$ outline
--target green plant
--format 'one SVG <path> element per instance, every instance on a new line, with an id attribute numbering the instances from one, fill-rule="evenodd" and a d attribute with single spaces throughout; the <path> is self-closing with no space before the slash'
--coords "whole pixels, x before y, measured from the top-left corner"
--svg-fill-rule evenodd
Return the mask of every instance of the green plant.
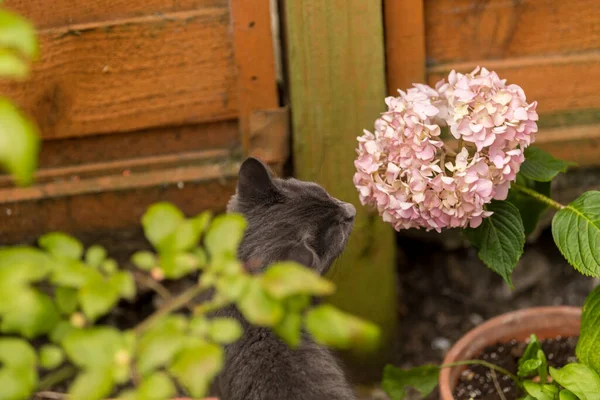
<path id="1" fill-rule="evenodd" d="M 175 381 L 195 397 L 202 397 L 223 364 L 223 345 L 236 341 L 242 333 L 242 327 L 236 320 L 227 318 L 208 318 L 207 313 L 234 303 L 251 324 L 270 327 L 291 347 L 299 346 L 302 327 L 320 343 L 344 348 L 351 346 L 371 346 L 378 341 L 378 328 L 326 304 L 310 308 L 310 297 L 332 294 L 335 286 L 311 270 L 293 262 L 282 262 L 270 266 L 262 273 L 250 274 L 235 256 L 246 225 L 244 218 L 237 214 L 224 214 L 213 218 L 206 212 L 188 219 L 171 203 L 159 203 L 150 207 L 142 218 L 144 234 L 157 252 L 141 251 L 132 255 L 132 263 L 138 268 L 124 269 L 99 246 L 85 247 L 76 239 L 62 233 L 48 233 L 38 240 L 39 248 L 20 246 L 0 249 L 0 333 L 13 336 L 0 338 L 0 386 L 0 399 L 23 399 L 37 391 L 47 390 L 74 377 L 69 387 L 70 398 L 90 400 L 104 398 L 117 390 L 119 399 L 164 399 L 175 394 Z M 165 303 L 148 317 L 130 329 L 123 330 L 101 323 L 102 319 L 114 309 L 120 300 L 132 300 L 141 286 L 154 290 Z M 173 297 L 161 283 L 162 279 L 177 279 L 199 272 L 197 284 Z M 215 290 L 212 298 L 195 306 L 193 301 L 208 290 Z"/>
<path id="2" fill-rule="evenodd" d="M 39 137 L 36 126 L 7 98 L 0 96 L 0 166 L 12 174 L 17 184 L 25 185 L 31 182 L 37 165 L 37 156 L 39 149 Z M 29 61 L 35 60 L 39 54 L 37 35 L 34 27 L 29 21 L 15 14 L 5 10 L 0 10 L 0 78 L 22 80 L 28 77 L 30 70 Z"/>
<path id="3" fill-rule="evenodd" d="M 491 363 L 481 360 L 467 360 L 447 365 L 426 365 L 411 369 L 403 370 L 389 365 L 384 369 L 383 388 L 393 400 L 400 400 L 404 398 L 408 387 L 414 388 L 423 396 L 429 395 L 437 385 L 440 369 L 465 365 L 482 365 L 509 377 L 514 380 L 522 395 L 521 400 L 591 400 L 600 398 L 600 336 L 598 332 L 598 322 L 600 318 L 600 285 L 588 297 L 583 308 L 582 321 L 579 340 L 576 349 L 577 363 L 570 363 L 559 369 L 548 368 L 547 359 L 536 336 L 532 335 L 523 356 L 519 359 L 517 375 Z"/>

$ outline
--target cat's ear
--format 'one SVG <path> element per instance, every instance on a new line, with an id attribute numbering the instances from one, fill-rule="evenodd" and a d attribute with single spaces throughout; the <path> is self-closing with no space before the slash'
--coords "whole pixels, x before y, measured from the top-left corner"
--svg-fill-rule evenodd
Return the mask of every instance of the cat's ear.
<path id="1" fill-rule="evenodd" d="M 259 198 L 266 195 L 272 194 L 274 187 L 270 170 L 262 162 L 255 158 L 251 157 L 245 160 L 242 164 L 239 171 L 237 191 L 239 196 L 244 199 L 248 199 Z"/>
<path id="2" fill-rule="evenodd" d="M 285 258 L 286 261 L 293 261 L 308 267 L 312 268 L 316 268 L 318 264 L 318 258 L 314 251 L 308 247 L 305 243 L 300 243 L 290 249 L 287 254 Z"/>

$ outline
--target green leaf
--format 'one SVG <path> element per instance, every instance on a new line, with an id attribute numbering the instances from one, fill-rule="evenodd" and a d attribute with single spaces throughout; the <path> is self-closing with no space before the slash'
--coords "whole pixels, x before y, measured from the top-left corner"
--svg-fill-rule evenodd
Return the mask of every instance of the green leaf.
<path id="1" fill-rule="evenodd" d="M 551 384 L 543 384 L 537 383 L 530 381 L 523 381 L 523 385 L 526 392 L 537 400 L 555 400 L 558 395 L 558 389 L 555 385 Z"/>
<path id="2" fill-rule="evenodd" d="M 60 311 L 64 314 L 68 315 L 74 312 L 77 308 L 78 303 L 77 296 L 77 290 L 72 288 L 62 287 L 57 287 L 55 293 L 55 297 L 56 303 Z"/>
<path id="3" fill-rule="evenodd" d="M 160 254 L 160 262 L 159 260 L 160 267 L 163 272 L 165 277 L 171 279 L 178 279 L 191 273 L 197 270 L 199 266 L 198 260 L 195 255 L 188 253 L 172 253 L 168 252 Z"/>
<path id="4" fill-rule="evenodd" d="M 139 251 L 135 252 L 131 258 L 132 263 L 142 270 L 150 270 L 158 264 L 158 261 L 153 252 L 147 251 Z"/>
<path id="5" fill-rule="evenodd" d="M 115 306 L 119 299 L 120 289 L 116 284 L 110 284 L 113 282 L 108 282 L 103 278 L 89 281 L 79 289 L 77 296 L 81 309 L 86 317 L 92 322 L 101 316 L 106 314 Z"/>
<path id="6" fill-rule="evenodd" d="M 114 274 L 119 268 L 118 269 L 118 264 L 115 259 L 109 258 L 108 258 L 101 263 L 100 268 L 105 274 L 110 275 Z"/>
<path id="7" fill-rule="evenodd" d="M 523 222 L 526 236 L 528 236 L 534 231 L 537 226 L 539 219 L 548 208 L 546 204 L 540 202 L 532 197 L 513 188 L 509 190 L 508 196 L 506 200 L 518 208 L 520 214 Z M 533 190 L 547 197 L 551 197 L 551 182 L 539 182 L 526 178 L 520 174 L 517 174 L 516 183 L 522 186 Z"/>
<path id="8" fill-rule="evenodd" d="M 85 258 L 85 262 L 89 265 L 93 267 L 99 267 L 105 260 L 107 256 L 107 252 L 105 248 L 101 246 L 97 245 L 93 245 L 86 251 Z"/>
<path id="9" fill-rule="evenodd" d="M 48 369 L 53 369 L 57 367 L 63 363 L 65 357 L 64 353 L 60 347 L 53 345 L 44 345 L 40 350 L 40 363 L 43 368 Z"/>
<path id="10" fill-rule="evenodd" d="M 38 242 L 41 247 L 56 257 L 77 260 L 81 259 L 84 249 L 83 245 L 80 241 L 69 235 L 59 232 L 44 234 Z"/>
<path id="11" fill-rule="evenodd" d="M 175 387 L 168 375 L 162 372 L 158 372 L 149 376 L 142 381 L 138 388 L 134 391 L 131 390 L 119 396 L 119 400 L 160 400 L 169 399 L 176 395 L 177 392 Z"/>
<path id="12" fill-rule="evenodd" d="M 76 329 L 70 322 L 62 320 L 49 332 L 49 337 L 52 342 L 57 344 L 61 344 L 63 339 L 72 331 Z"/>
<path id="13" fill-rule="evenodd" d="M 225 276 L 219 278 L 216 282 L 216 287 L 219 293 L 226 297 L 231 301 L 236 301 L 242 297 L 245 293 L 249 283 L 250 283 L 251 279 L 248 275 L 242 274 L 237 275 Z"/>
<path id="14" fill-rule="evenodd" d="M 210 321 L 208 334 L 211 340 L 217 343 L 224 344 L 229 344 L 234 342 L 240 338 L 243 332 L 242 326 L 240 324 L 237 320 L 229 318 L 215 318 Z"/>
<path id="15" fill-rule="evenodd" d="M 532 334 L 528 345 L 525 350 L 523 355 L 518 362 L 518 370 L 517 374 L 519 377 L 526 378 L 538 375 L 542 381 L 545 381 L 547 374 L 547 361 L 545 355 L 542 350 L 541 345 L 536 335 Z"/>
<path id="16" fill-rule="evenodd" d="M 576 396 L 571 392 L 565 389 L 566 390 L 562 390 L 559 394 L 559 400 L 579 400 L 577 396 Z"/>
<path id="17" fill-rule="evenodd" d="M 98 281 L 103 279 L 102 274 L 96 269 L 88 266 L 81 261 L 69 260 L 63 260 L 57 262 L 52 274 L 50 281 L 55 285 L 76 288 L 80 287 L 91 281 Z"/>
<path id="18" fill-rule="evenodd" d="M 39 51 L 37 37 L 35 27 L 26 19 L 14 13 L 4 10 L 0 10 L 0 47 L 9 48 L 19 52 L 25 56 L 33 59 L 37 57 Z"/>
<path id="19" fill-rule="evenodd" d="M 34 367 L 37 361 L 36 353 L 30 344 L 25 340 L 17 338 L 0 338 L 0 366 L 11 368 L 18 368 L 22 367 L 25 368 Z"/>
<path id="20" fill-rule="evenodd" d="M 314 271 L 294 262 L 279 262 L 268 267 L 261 277 L 262 285 L 270 295 L 277 299 L 281 299 L 291 296 L 301 294 L 306 294 L 318 296 L 323 296 L 331 294 L 335 291 L 335 285 L 324 278 Z"/>
<path id="21" fill-rule="evenodd" d="M 192 335 L 202 337 L 208 335 L 210 327 L 210 322 L 205 316 L 201 315 L 197 315 L 192 318 L 189 323 L 189 330 Z"/>
<path id="22" fill-rule="evenodd" d="M 185 334 L 186 322 L 184 317 L 176 315 L 170 315 L 161 320 L 159 324 L 154 325 L 151 329 L 144 333 L 140 339 L 136 350 L 137 364 L 137 369 L 140 374 L 147 375 L 163 365 L 170 363 L 175 355 L 185 343 Z"/>
<path id="23" fill-rule="evenodd" d="M 4 49 L 0 49 L 0 76 L 2 77 L 15 79 L 22 80 L 28 76 L 30 69 L 28 64 L 20 57 L 11 50 Z"/>
<path id="24" fill-rule="evenodd" d="M 69 388 L 69 399 L 74 400 L 103 400 L 111 393 L 114 383 L 114 379 L 111 370 L 103 368 L 94 368 L 96 369 L 87 370 L 79 374 Z"/>
<path id="25" fill-rule="evenodd" d="M 30 184 L 33 179 L 33 175 L 37 167 L 37 159 L 40 146 L 40 140 L 37 128 L 31 121 L 16 108 L 10 100 L 0 97 L 0 166 L 8 171 L 14 178 L 17 184 L 22 186 Z M 0 25 L 0 45 L 2 40 L 2 28 Z M 0 23 L 2 18 L 0 12 Z"/>
<path id="26" fill-rule="evenodd" d="M 2 305 L 7 307 L 4 311 L 0 330 L 4 333 L 16 333 L 30 339 L 49 332 L 58 322 L 60 318 L 59 313 L 55 305 L 49 297 L 35 289 L 29 288 L 23 288 L 18 295 L 14 296 Z"/>
<path id="27" fill-rule="evenodd" d="M 97 369 L 107 368 L 113 365 L 115 361 L 115 356 L 117 352 L 126 346 L 125 338 L 123 334 L 114 328 L 103 326 L 81 329 L 75 329 L 67 333 L 61 343 L 65 351 L 68 358 L 76 365 L 82 368 Z"/>
<path id="28" fill-rule="evenodd" d="M 318 343 L 328 346 L 344 349 L 348 349 L 352 347 L 370 349 L 377 345 L 379 341 L 380 332 L 378 327 L 372 323 L 343 312 L 331 305 L 326 304 L 315 307 L 306 313 L 305 320 L 305 325 L 308 331 Z"/>
<path id="29" fill-rule="evenodd" d="M 552 180 L 558 173 L 568 171 L 569 163 L 555 158 L 541 149 L 534 146 L 529 146 L 524 152 L 525 160 L 521 166 L 520 173 L 527 178 L 537 181 L 548 182 Z"/>
<path id="30" fill-rule="evenodd" d="M 564 388 L 576 395 L 581 400 L 595 400 L 600 399 L 600 376 L 594 372 L 591 368 L 583 364 L 575 363 L 571 363 L 558 370 L 551 367 L 550 370 L 550 374 L 554 380 Z"/>
<path id="31" fill-rule="evenodd" d="M 556 213 L 552 222 L 552 231 L 555 243 L 563 255 L 572 266 L 583 274 L 595 277 L 600 277 L 600 191 L 588 191 L 564 208 Z"/>
<path id="32" fill-rule="evenodd" d="M 508 285 L 512 287 L 511 275 L 523 251 L 525 240 L 524 227 L 518 209 L 511 204 L 505 201 L 494 201 L 488 205 L 487 210 L 495 213 L 489 217 L 484 219 L 481 225 L 475 229 L 466 229 L 467 236 L 471 242 L 478 250 L 478 256 L 487 266 L 497 273 L 505 280 Z"/>
<path id="33" fill-rule="evenodd" d="M 160 248 L 161 242 L 175 231 L 179 225 L 183 222 L 185 218 L 182 212 L 177 207 L 170 203 L 166 202 L 160 202 L 150 206 L 146 213 L 142 216 L 142 224 L 146 238 L 152 243 L 155 248 Z"/>
<path id="34" fill-rule="evenodd" d="M 299 346 L 301 337 L 301 330 L 302 318 L 300 314 L 296 313 L 286 313 L 284 317 L 280 323 L 273 328 L 274 332 L 287 343 L 289 347 L 293 348 L 297 348 Z"/>
<path id="35" fill-rule="evenodd" d="M 170 252 L 178 252 L 190 250 L 198 244 L 201 234 L 193 220 L 185 220 L 180 223 L 174 231 L 160 242 L 160 250 Z"/>
<path id="36" fill-rule="evenodd" d="M 311 297 L 308 295 L 294 295 L 296 296 L 291 296 L 287 298 L 283 302 L 284 308 L 289 311 L 298 313 L 304 311 L 311 303 Z"/>
<path id="37" fill-rule="evenodd" d="M 109 281 L 109 285 L 112 286 L 116 289 L 120 296 L 130 301 L 134 299 L 136 294 L 136 286 L 135 281 L 131 273 L 127 271 L 119 271 L 110 277 Z"/>
<path id="38" fill-rule="evenodd" d="M 388 365 L 384 368 L 384 374 L 382 383 L 382 387 L 386 393 L 390 396 L 391 400 L 402 400 L 406 395 L 406 388 L 410 387 L 418 391 L 423 398 L 432 393 L 438 383 L 440 368 L 434 365 L 426 365 L 406 370 L 404 370 Z"/>
<path id="39" fill-rule="evenodd" d="M 237 302 L 238 307 L 248 322 L 261 326 L 273 326 L 279 323 L 283 317 L 283 308 L 281 304 L 267 293 L 263 288 L 259 280 L 253 279 L 248 282 L 247 287 L 242 297 L 239 298 Z"/>
<path id="40" fill-rule="evenodd" d="M 243 237 L 247 224 L 245 218 L 240 214 L 230 213 L 219 215 L 214 219 L 207 232 L 205 239 L 205 244 L 206 248 L 212 257 L 226 253 L 234 255 L 237 254 L 237 249 Z"/>
<path id="41" fill-rule="evenodd" d="M 41 281 L 50 273 L 53 265 L 52 261 L 48 255 L 42 251 L 34 248 L 22 246 L 17 246 L 6 248 L 0 248 L 0 292 L 10 290 L 11 287 L 18 286 L 25 283 Z"/>
<path id="42" fill-rule="evenodd" d="M 178 381 L 183 386 L 189 391 L 192 396 L 202 398 L 208 389 L 212 380 L 221 369 L 224 361 L 224 354 L 222 348 L 216 345 L 197 340 L 184 348 L 179 352 L 170 366 L 169 371 Z"/>
<path id="43" fill-rule="evenodd" d="M 29 398 L 31 393 L 35 388 L 37 384 L 36 362 L 37 358 L 35 352 L 29 343 L 21 339 L 13 338 L 0 338 L 0 400 L 8 400 Z"/>
<path id="44" fill-rule="evenodd" d="M 600 376 L 600 329 L 597 328 L 600 326 L 600 285 L 589 294 L 583 307 L 582 313 L 580 333 L 576 349 L 576 355 L 578 360 L 582 363 L 593 369 Z"/>

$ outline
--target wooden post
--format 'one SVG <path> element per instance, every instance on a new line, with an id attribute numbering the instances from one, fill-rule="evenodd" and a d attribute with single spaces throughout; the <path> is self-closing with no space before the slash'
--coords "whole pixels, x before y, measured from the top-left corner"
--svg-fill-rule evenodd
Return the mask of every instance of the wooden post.
<path id="1" fill-rule="evenodd" d="M 357 192 L 353 184 L 356 137 L 362 134 L 363 129 L 373 129 L 374 121 L 384 109 L 385 83 L 384 46 L 382 5 L 380 1 L 349 0 L 284 0 L 285 28 L 287 46 L 288 78 L 292 111 L 292 129 L 295 175 L 300 179 L 317 181 L 336 197 L 359 205 Z M 398 301 L 395 271 L 395 242 L 392 228 L 382 222 L 377 214 L 360 207 L 355 227 L 347 249 L 332 269 L 331 275 L 339 289 L 331 301 L 341 308 L 373 321 L 383 328 L 383 345 L 379 354 L 366 356 L 347 355 L 349 363 L 354 365 L 355 379 L 364 380 L 379 376 L 391 340 L 395 332 Z"/>

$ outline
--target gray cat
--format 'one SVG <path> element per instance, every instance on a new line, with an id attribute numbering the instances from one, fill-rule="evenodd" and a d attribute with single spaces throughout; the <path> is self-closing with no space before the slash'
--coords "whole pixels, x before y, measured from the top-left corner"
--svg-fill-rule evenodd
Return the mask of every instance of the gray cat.
<path id="1" fill-rule="evenodd" d="M 319 185 L 294 179 L 275 179 L 266 166 L 256 159 L 250 157 L 241 166 L 236 194 L 231 199 L 228 205 L 228 211 L 242 213 L 248 221 L 248 227 L 239 250 L 239 258 L 260 269 L 278 260 L 294 260 L 324 274 L 343 250 L 352 229 L 356 210 L 352 205 L 333 198 Z M 303 334 L 300 347 L 293 351 L 269 329 L 249 325 L 234 307 L 219 311 L 220 316 L 233 316 L 242 322 L 245 332 L 241 340 L 227 347 L 225 366 L 213 385 L 213 393 L 222 400 L 353 400 L 355 396 L 334 356 L 325 348 L 313 342 L 308 335 Z"/>

